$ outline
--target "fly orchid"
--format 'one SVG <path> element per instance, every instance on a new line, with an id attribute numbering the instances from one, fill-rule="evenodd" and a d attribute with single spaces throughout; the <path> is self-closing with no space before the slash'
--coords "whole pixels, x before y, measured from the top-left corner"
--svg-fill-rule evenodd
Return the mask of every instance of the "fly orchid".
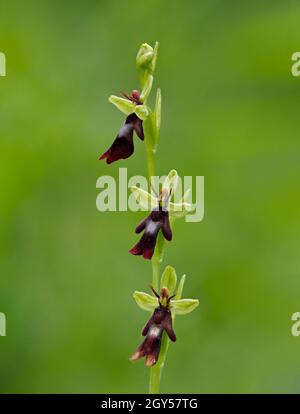
<path id="1" fill-rule="evenodd" d="M 125 159 L 131 156 L 134 151 L 133 134 L 134 130 L 138 137 L 143 141 L 144 139 L 143 123 L 147 118 L 149 114 L 149 110 L 146 104 L 147 99 L 151 91 L 153 81 L 153 77 L 151 75 L 141 93 L 137 90 L 133 90 L 130 95 L 123 92 L 121 93 L 123 97 L 120 97 L 113 95 L 109 97 L 109 101 L 117 107 L 122 112 L 127 115 L 126 116 L 125 122 L 121 128 L 114 141 L 108 150 L 101 155 L 100 160 L 106 159 L 107 164 L 109 164 L 120 159 Z"/>
<path id="2" fill-rule="evenodd" d="M 131 189 L 137 201 L 143 209 L 150 209 L 151 213 L 137 225 L 135 230 L 137 234 L 144 232 L 140 240 L 129 252 L 134 255 L 142 255 L 146 259 L 151 259 L 154 253 L 157 239 L 159 231 L 161 230 L 164 237 L 167 241 L 172 241 L 172 233 L 169 216 L 176 218 L 183 217 L 194 208 L 192 205 L 184 201 L 184 198 L 178 203 L 171 202 L 170 200 L 176 190 L 178 181 L 178 175 L 175 170 L 171 170 L 163 183 L 161 192 L 159 197 L 153 188 L 156 197 L 138 187 L 132 187 Z"/>
<path id="3" fill-rule="evenodd" d="M 176 341 L 176 336 L 172 326 L 172 318 L 170 308 L 170 301 L 173 296 L 170 296 L 168 289 L 163 287 L 159 294 L 152 288 L 153 293 L 157 297 L 159 306 L 155 308 L 154 312 L 142 331 L 142 335 L 146 337 L 135 353 L 132 355 L 131 360 L 134 361 L 146 356 L 146 366 L 153 366 L 157 361 L 159 356 L 163 332 L 165 331 L 170 339 L 174 342 Z"/>
<path id="4" fill-rule="evenodd" d="M 181 299 L 182 292 L 185 280 L 185 274 L 181 279 L 175 294 L 170 295 L 170 291 L 175 291 L 177 282 L 177 276 L 174 268 L 167 266 L 161 278 L 161 289 L 159 294 L 151 287 L 154 296 L 148 294 L 144 292 L 134 292 L 133 296 L 138 306 L 144 310 L 152 312 L 152 315 L 142 331 L 142 336 L 145 336 L 145 339 L 130 359 L 134 361 L 144 357 L 146 358 L 146 366 L 150 367 L 156 364 L 159 358 L 163 334 L 165 331 L 172 343 L 176 341 L 176 336 L 173 327 L 174 316 L 177 314 L 186 314 L 192 312 L 198 306 L 199 301 L 195 299 Z"/>

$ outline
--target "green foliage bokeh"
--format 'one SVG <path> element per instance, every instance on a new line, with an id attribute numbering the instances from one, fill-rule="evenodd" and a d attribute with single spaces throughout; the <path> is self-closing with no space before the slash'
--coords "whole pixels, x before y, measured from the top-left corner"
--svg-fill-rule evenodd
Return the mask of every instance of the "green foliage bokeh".
<path id="1" fill-rule="evenodd" d="M 162 175 L 175 167 L 180 175 L 205 175 L 205 217 L 202 223 L 176 222 L 173 241 L 168 243 L 164 263 L 175 267 L 178 275 L 187 274 L 184 297 L 199 297 L 200 305 L 191 315 L 176 319 L 177 344 L 171 344 L 162 383 L 162 392 L 187 393 L 209 392 L 298 392 L 300 377 L 300 340 L 291 336 L 291 314 L 300 310 L 299 246 L 300 242 L 299 196 L 299 122 L 300 78 L 293 78 L 290 71 L 292 53 L 300 49 L 300 7 L 297 1 L 251 1 L 146 0 L 141 2 L 113 0 L 79 2 L 2 0 L 0 6 L 0 49 L 7 56 L 7 77 L 0 79 L 0 230 L 0 311 L 7 315 L 7 337 L 0 338 L 0 392 L 80 392 L 123 393 L 147 391 L 148 373 L 142 362 L 130 363 L 128 358 L 140 342 L 140 331 L 148 315 L 137 308 L 132 297 L 133 290 L 145 291 L 150 280 L 150 263 L 127 253 L 137 239 L 133 229 L 143 213 L 99 213 L 95 206 L 97 177 L 108 174 L 118 177 L 118 167 L 128 167 L 129 175 L 146 174 L 145 148 L 136 138 L 133 158 L 108 166 L 96 159 L 111 144 L 124 118 L 107 100 L 108 95 L 137 88 L 138 82 L 135 66 L 136 51 L 142 42 L 161 42 L 154 85 L 161 87 L 163 104 L 161 137 L 157 155 L 157 173 Z"/>

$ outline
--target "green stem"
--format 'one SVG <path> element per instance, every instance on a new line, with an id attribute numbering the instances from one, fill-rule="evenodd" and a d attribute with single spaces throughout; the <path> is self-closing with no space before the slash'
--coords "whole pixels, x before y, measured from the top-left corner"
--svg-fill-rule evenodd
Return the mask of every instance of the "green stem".
<path id="1" fill-rule="evenodd" d="M 149 185 L 151 185 L 151 176 L 152 178 L 155 174 L 155 154 L 152 149 L 147 149 L 147 165 L 148 175 Z M 150 191 L 151 193 L 151 188 Z"/>
<path id="2" fill-rule="evenodd" d="M 169 337 L 163 332 L 160 355 L 156 364 L 150 368 L 150 373 L 149 394 L 155 394 L 160 392 L 160 385 L 163 368 L 165 364 L 169 343 Z M 155 153 L 153 144 L 155 141 L 155 135 L 159 131 L 154 130 L 152 125 L 145 120 L 144 125 L 145 140 L 147 151 L 147 168 L 149 185 L 151 186 L 151 179 L 155 174 Z M 160 231 L 158 236 L 155 250 L 151 261 L 152 263 L 152 286 L 157 292 L 159 289 L 160 265 L 163 259 L 164 239 Z"/>
<path id="3" fill-rule="evenodd" d="M 160 354 L 158 361 L 152 368 L 151 366 L 150 374 L 149 393 L 152 394 L 158 394 L 160 391 L 160 385 L 163 368 L 165 364 L 166 359 L 170 340 L 169 339 L 166 333 L 164 332 L 163 334 L 161 347 Z M 173 324 L 174 326 L 175 319 L 174 317 L 173 320 Z"/>
<path id="4" fill-rule="evenodd" d="M 157 362 L 154 366 L 150 368 L 150 373 L 149 394 L 155 394 L 159 393 L 160 389 L 160 384 L 162 373 L 166 358 L 169 344 L 169 339 L 167 335 L 163 333 L 161 348 L 159 358 Z M 157 290 L 159 290 L 159 284 L 160 264 L 162 260 L 163 250 L 163 239 L 158 240 L 152 260 L 152 286 Z"/>
<path id="5" fill-rule="evenodd" d="M 157 362 L 154 366 L 150 368 L 149 394 L 155 394 L 159 393 L 160 389 L 160 384 L 162 373 L 166 358 L 169 344 L 169 339 L 165 333 L 163 333 L 161 348 L 159 358 Z M 160 265 L 162 261 L 164 245 L 164 238 L 159 234 L 156 247 L 151 261 L 152 263 L 152 285 L 157 292 L 159 289 Z M 151 182 L 151 178 L 154 174 L 155 169 L 155 165 L 154 152 L 150 150 L 151 151 L 147 151 L 147 156 L 148 178 L 150 184 Z"/>
<path id="6" fill-rule="evenodd" d="M 163 368 L 165 364 L 168 349 L 169 345 L 169 339 L 165 332 L 164 331 L 163 335 L 161 347 L 160 354 L 158 361 L 150 370 L 150 374 L 149 393 L 152 394 L 158 394 L 160 391 L 160 385 Z"/>
<path id="7" fill-rule="evenodd" d="M 160 267 L 160 256 L 157 248 L 156 248 L 151 261 L 152 265 L 152 286 L 157 292 L 159 289 L 159 285 Z"/>

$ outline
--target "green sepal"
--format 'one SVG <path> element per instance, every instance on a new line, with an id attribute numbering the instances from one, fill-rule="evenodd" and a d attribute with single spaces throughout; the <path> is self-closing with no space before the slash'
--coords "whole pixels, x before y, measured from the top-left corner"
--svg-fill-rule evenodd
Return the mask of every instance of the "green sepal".
<path id="1" fill-rule="evenodd" d="M 172 300 L 171 303 L 171 310 L 174 315 L 184 315 L 189 313 L 193 311 L 199 304 L 199 303 L 198 299 L 181 299 L 179 300 Z"/>
<path id="2" fill-rule="evenodd" d="M 190 192 L 190 189 L 188 189 L 183 196 L 179 203 L 170 202 L 168 207 L 169 211 L 170 217 L 173 217 L 173 219 L 185 217 L 188 213 L 193 211 L 195 208 L 195 206 L 185 201 L 188 196 Z"/>
<path id="3" fill-rule="evenodd" d="M 174 217 L 175 218 L 181 218 L 185 217 L 188 213 L 194 210 L 195 208 L 194 206 L 188 203 L 184 202 L 176 203 L 170 202 L 168 208 L 170 216 Z"/>
<path id="4" fill-rule="evenodd" d="M 177 277 L 176 272 L 174 268 L 168 265 L 165 269 L 162 275 L 161 280 L 160 286 L 161 288 L 166 287 L 169 291 L 171 295 L 175 290 L 177 282 Z"/>
<path id="5" fill-rule="evenodd" d="M 131 113 L 135 112 L 136 106 L 133 102 L 127 99 L 123 98 L 113 95 L 112 94 L 109 98 L 109 102 L 110 102 L 116 106 L 120 111 L 127 115 L 131 114 Z"/>
<path id="6" fill-rule="evenodd" d="M 133 294 L 133 297 L 137 305 L 142 309 L 146 311 L 153 312 L 156 307 L 158 307 L 158 301 L 155 297 L 148 294 L 144 292 L 135 291 Z"/>
<path id="7" fill-rule="evenodd" d="M 174 169 L 172 169 L 168 174 L 162 186 L 162 193 L 165 194 L 173 194 L 175 193 L 178 182 L 178 174 L 176 170 Z"/>

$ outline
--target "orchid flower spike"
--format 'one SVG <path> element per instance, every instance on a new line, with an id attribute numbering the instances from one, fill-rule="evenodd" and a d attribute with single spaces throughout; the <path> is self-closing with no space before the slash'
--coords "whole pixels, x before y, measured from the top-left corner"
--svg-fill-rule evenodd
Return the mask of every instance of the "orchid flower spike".
<path id="1" fill-rule="evenodd" d="M 137 187 L 130 187 L 137 201 L 143 209 L 151 210 L 150 214 L 138 224 L 135 231 L 138 234 L 144 231 L 143 235 L 139 241 L 129 252 L 134 255 L 142 255 L 146 259 L 151 259 L 154 253 L 157 239 L 159 231 L 161 230 L 164 237 L 167 241 L 172 241 L 172 231 L 169 216 L 177 218 L 185 216 L 188 212 L 193 210 L 193 206 L 183 200 L 179 203 L 170 202 L 170 200 L 177 187 L 178 177 L 177 171 L 171 170 L 163 183 L 160 195 L 155 197 L 151 194 Z"/>

